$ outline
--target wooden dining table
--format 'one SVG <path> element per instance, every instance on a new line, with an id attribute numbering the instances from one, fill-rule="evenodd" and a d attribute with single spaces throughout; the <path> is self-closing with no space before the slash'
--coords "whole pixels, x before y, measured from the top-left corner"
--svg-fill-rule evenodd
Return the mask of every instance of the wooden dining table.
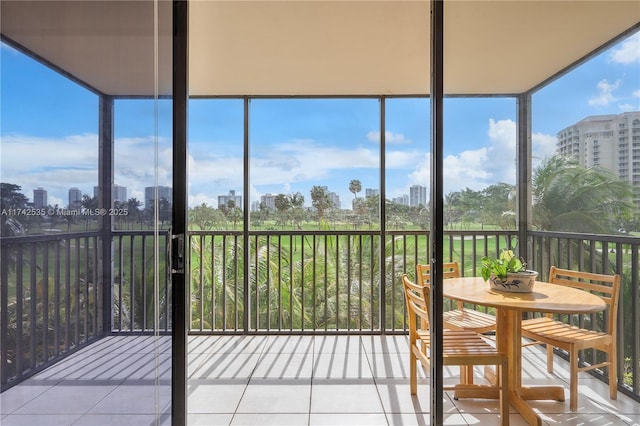
<path id="1" fill-rule="evenodd" d="M 543 386 L 527 387 L 522 385 L 522 347 L 521 324 L 523 312 L 532 312 L 578 314 L 594 313 L 605 310 L 606 304 L 600 297 L 587 292 L 569 287 L 538 281 L 534 283 L 533 293 L 519 293 L 494 290 L 480 277 L 463 277 L 443 280 L 443 296 L 468 303 L 496 308 L 496 347 L 507 355 L 509 364 L 509 402 L 530 425 L 541 425 L 542 421 L 540 417 L 526 401 L 531 400 L 565 400 L 564 386 Z M 466 391 L 457 397 L 486 397 L 486 393 L 476 395 Z"/>

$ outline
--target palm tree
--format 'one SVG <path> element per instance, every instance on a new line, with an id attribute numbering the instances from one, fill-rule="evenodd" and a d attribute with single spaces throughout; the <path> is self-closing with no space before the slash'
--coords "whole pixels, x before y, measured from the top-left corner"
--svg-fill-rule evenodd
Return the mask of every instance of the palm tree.
<path id="1" fill-rule="evenodd" d="M 609 233 L 619 228 L 620 220 L 633 214 L 634 208 L 632 201 L 633 190 L 629 184 L 620 180 L 609 170 L 597 167 L 584 167 L 572 159 L 561 156 L 555 156 L 543 162 L 534 172 L 533 183 L 533 224 L 540 229 L 586 233 Z"/>
<path id="2" fill-rule="evenodd" d="M 362 190 L 362 186 L 360 180 L 355 179 L 350 181 L 349 187 L 349 191 L 353 193 L 354 195 L 354 199 L 358 198 L 357 197 L 357 193 L 358 193 Z"/>
<path id="3" fill-rule="evenodd" d="M 297 229 L 302 230 L 302 223 L 305 218 L 304 203 L 304 196 L 300 192 L 296 192 L 289 195 L 289 199 L 292 210 L 292 217 L 293 225 L 297 227 Z"/>
<path id="4" fill-rule="evenodd" d="M 330 209 L 331 205 L 331 201 L 325 187 L 319 186 L 313 186 L 311 190 L 312 206 L 316 209 L 318 216 L 318 222 L 320 226 L 325 216 L 326 211 Z"/>
<path id="5" fill-rule="evenodd" d="M 125 207 L 127 211 L 128 220 L 131 224 L 136 223 L 140 215 L 140 208 L 143 203 L 134 197 L 127 200 Z"/>

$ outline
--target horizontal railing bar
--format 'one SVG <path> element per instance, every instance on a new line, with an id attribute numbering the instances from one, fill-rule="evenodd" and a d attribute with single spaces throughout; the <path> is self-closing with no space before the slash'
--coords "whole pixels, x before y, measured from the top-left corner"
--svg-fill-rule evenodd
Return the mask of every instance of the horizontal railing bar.
<path id="1" fill-rule="evenodd" d="M 64 233 L 41 235 L 15 236 L 4 236 L 0 238 L 0 243 L 2 246 L 9 245 L 18 244 L 39 243 L 55 241 L 74 240 L 89 237 L 100 237 L 101 233 L 93 231 L 88 232 L 68 233 Z"/>

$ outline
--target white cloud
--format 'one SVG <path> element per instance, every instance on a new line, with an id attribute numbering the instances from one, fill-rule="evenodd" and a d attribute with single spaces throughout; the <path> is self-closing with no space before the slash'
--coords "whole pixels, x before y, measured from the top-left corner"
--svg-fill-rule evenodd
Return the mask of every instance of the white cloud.
<path id="1" fill-rule="evenodd" d="M 532 133 L 532 167 L 535 168 L 544 159 L 551 157 L 555 154 L 557 147 L 557 136 L 541 133 Z"/>
<path id="2" fill-rule="evenodd" d="M 198 192 L 200 193 L 194 194 L 189 194 L 189 207 L 193 207 L 202 205 L 203 203 L 214 208 L 218 207 L 217 206 L 217 197 L 211 196 L 211 194 L 207 194 Z"/>
<path id="3" fill-rule="evenodd" d="M 635 90 L 637 91 L 632 92 L 632 96 L 635 97 L 636 97 L 640 98 L 640 90 Z"/>
<path id="4" fill-rule="evenodd" d="M 625 65 L 640 61 L 640 33 L 637 33 L 623 41 L 615 48 L 610 52 L 609 59 L 613 62 L 620 63 Z"/>
<path id="5" fill-rule="evenodd" d="M 31 199 L 33 188 L 42 187 L 47 190 L 49 204 L 67 205 L 68 199 L 68 190 L 72 187 L 79 187 L 84 194 L 93 196 L 93 187 L 98 184 L 98 136 L 94 134 L 83 134 L 54 138 L 48 138 L 20 135 L 2 135 L 2 145 L 1 178 L 3 182 L 10 182 L 20 185 L 24 194 Z M 127 187 L 127 197 L 144 201 L 144 187 L 154 185 L 154 137 L 145 138 L 116 138 L 114 146 L 115 183 Z M 166 140 L 160 139 L 158 143 L 158 185 L 171 185 L 172 154 L 171 149 Z"/>
<path id="6" fill-rule="evenodd" d="M 387 169 L 401 169 L 414 166 L 416 162 L 416 156 L 420 155 L 417 151 L 387 151 L 385 162 Z"/>
<path id="7" fill-rule="evenodd" d="M 449 155 L 444 158 L 443 171 L 444 180 L 443 184 L 445 193 L 462 190 L 468 188 L 475 190 L 481 190 L 490 185 L 500 182 L 515 184 L 516 180 L 516 136 L 517 126 L 513 120 L 499 120 L 489 119 L 487 134 L 489 138 L 488 145 L 456 154 Z M 533 133 L 532 138 L 532 147 L 534 162 L 533 167 L 543 158 L 549 157 L 555 154 L 557 140 L 556 136 L 542 133 Z M 430 173 L 429 154 L 423 156 L 413 172 L 409 176 L 410 184 L 422 184 L 430 181 Z"/>
<path id="8" fill-rule="evenodd" d="M 619 110 L 623 112 L 632 111 L 634 111 L 638 109 L 638 105 L 628 104 L 621 104 L 619 105 L 618 106 Z"/>
<path id="9" fill-rule="evenodd" d="M 499 155 L 504 159 L 504 154 L 508 154 L 513 158 L 515 158 L 515 140 L 517 129 L 516 123 L 512 120 L 508 119 L 495 121 L 492 117 L 489 121 L 489 126 L 488 135 L 490 139 L 490 143 L 493 150 L 497 150 Z"/>
<path id="10" fill-rule="evenodd" d="M 619 88 L 621 84 L 621 80 L 617 80 L 614 84 L 610 84 L 605 78 L 597 83 L 598 94 L 592 97 L 588 101 L 589 105 L 596 106 L 605 106 L 612 102 L 616 100 L 612 92 Z"/>
<path id="11" fill-rule="evenodd" d="M 410 144 L 411 140 L 405 138 L 405 135 L 402 133 L 394 133 L 390 131 L 385 131 L 385 144 Z M 372 142 L 379 143 L 380 141 L 380 131 L 369 131 L 367 134 L 367 139 Z"/>

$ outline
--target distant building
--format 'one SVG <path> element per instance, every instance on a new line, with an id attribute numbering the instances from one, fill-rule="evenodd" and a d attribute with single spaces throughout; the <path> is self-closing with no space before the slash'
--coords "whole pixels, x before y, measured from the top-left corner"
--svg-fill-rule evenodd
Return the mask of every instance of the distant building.
<path id="1" fill-rule="evenodd" d="M 339 209 L 341 208 L 341 203 L 339 195 L 337 193 L 330 191 L 328 191 L 327 194 L 328 195 L 330 200 L 333 207 Z"/>
<path id="2" fill-rule="evenodd" d="M 366 188 L 365 191 L 365 197 L 367 198 L 377 196 L 379 196 L 379 189 Z"/>
<path id="3" fill-rule="evenodd" d="M 260 204 L 265 203 L 266 207 L 272 210 L 275 210 L 275 199 L 276 195 L 268 193 L 263 195 L 260 198 Z"/>
<path id="4" fill-rule="evenodd" d="M 409 195 L 405 194 L 402 195 L 394 198 L 393 197 L 392 201 L 397 204 L 409 206 L 410 204 Z"/>
<path id="5" fill-rule="evenodd" d="M 82 192 L 78 187 L 74 187 L 69 189 L 68 194 L 68 208 L 71 209 L 77 209 L 81 208 L 82 204 L 81 205 L 82 199 Z"/>
<path id="6" fill-rule="evenodd" d="M 613 171 L 619 179 L 627 182 L 634 186 L 634 197 L 636 205 L 640 206 L 640 111 L 608 115 L 590 116 L 560 131 L 557 135 L 557 153 L 563 155 L 572 157 L 585 167 L 599 166 Z"/>
<path id="7" fill-rule="evenodd" d="M 341 203 L 340 198 L 338 194 L 332 191 L 329 191 L 327 186 L 321 186 L 324 190 L 327 195 L 328 196 L 332 206 L 335 208 L 340 209 L 341 207 Z"/>
<path id="8" fill-rule="evenodd" d="M 38 209 L 40 208 L 47 207 L 48 205 L 47 195 L 47 191 L 41 187 L 39 187 L 33 190 L 33 202 L 34 208 Z"/>
<path id="9" fill-rule="evenodd" d="M 113 201 L 116 202 L 125 202 L 128 200 L 127 195 L 127 188 L 116 184 L 116 185 L 113 186 L 112 197 L 113 195 Z"/>
<path id="10" fill-rule="evenodd" d="M 238 195 L 236 195 L 235 190 L 230 190 L 228 195 L 219 195 L 218 198 L 218 209 L 222 206 L 227 206 L 229 202 L 229 201 L 233 201 L 235 203 L 235 207 L 238 208 L 242 209 L 243 208 L 242 201 L 242 196 Z"/>
<path id="11" fill-rule="evenodd" d="M 419 185 L 414 185 L 410 187 L 409 202 L 409 206 L 414 207 L 421 205 L 426 207 L 427 205 L 426 191 L 426 187 Z"/>
<path id="12" fill-rule="evenodd" d="M 152 207 L 155 199 L 156 188 L 157 188 L 158 199 L 162 199 L 162 198 L 166 199 L 170 202 L 172 202 L 172 188 L 165 186 L 157 186 L 159 187 L 145 187 L 145 202 L 144 207 L 147 208 Z"/>
<path id="13" fill-rule="evenodd" d="M 122 186 L 115 184 L 112 189 L 112 197 L 114 202 L 124 202 L 128 201 L 127 194 L 127 187 Z M 99 186 L 93 186 L 93 196 L 98 199 L 99 190 Z"/>
<path id="14" fill-rule="evenodd" d="M 255 201 L 251 203 L 251 210 L 252 212 L 256 212 L 260 210 L 260 201 Z"/>

